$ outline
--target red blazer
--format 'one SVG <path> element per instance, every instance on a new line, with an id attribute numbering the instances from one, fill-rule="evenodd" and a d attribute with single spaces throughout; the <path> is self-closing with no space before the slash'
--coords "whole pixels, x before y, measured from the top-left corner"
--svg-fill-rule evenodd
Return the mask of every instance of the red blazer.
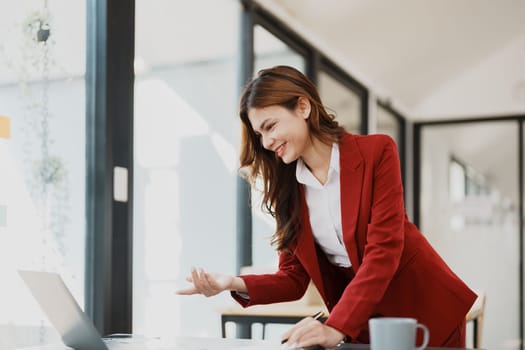
<path id="1" fill-rule="evenodd" d="M 279 257 L 279 269 L 275 274 L 253 275 L 242 275 L 248 289 L 249 301 L 232 292 L 233 297 L 243 306 L 281 302 L 299 299 L 304 293 L 311 278 L 319 291 L 330 313 L 326 323 L 351 337 L 352 341 L 368 343 L 368 318 L 384 316 L 413 317 L 430 329 L 430 347 L 444 344 L 447 338 L 465 317 L 476 298 L 475 294 L 453 273 L 420 232 L 408 219 L 405 213 L 401 175 L 397 150 L 394 141 L 386 135 L 372 135 L 364 136 L 345 134 L 340 141 L 340 183 L 343 238 L 355 275 L 340 295 L 333 292 L 338 281 L 330 280 L 326 261 L 313 238 L 306 205 L 303 193 L 302 228 L 289 252 L 282 252 Z"/>

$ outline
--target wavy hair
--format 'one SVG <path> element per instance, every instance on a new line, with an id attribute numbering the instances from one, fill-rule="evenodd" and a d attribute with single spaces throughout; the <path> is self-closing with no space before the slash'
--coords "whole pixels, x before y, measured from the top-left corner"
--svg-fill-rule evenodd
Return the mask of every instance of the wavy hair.
<path id="1" fill-rule="evenodd" d="M 276 219 L 276 231 L 272 236 L 272 243 L 278 251 L 287 249 L 301 227 L 300 216 L 302 208 L 301 203 L 300 188 L 295 176 L 296 161 L 286 164 L 272 152 L 264 148 L 259 137 L 255 133 L 248 117 L 249 110 L 253 108 L 261 108 L 278 105 L 292 111 L 296 108 L 300 96 L 308 99 L 311 105 L 311 111 L 307 121 L 310 136 L 330 145 L 334 142 L 338 142 L 345 129 L 337 123 L 334 116 L 328 113 L 323 106 L 318 92 L 314 85 L 307 77 L 297 70 L 288 66 L 275 66 L 258 72 L 257 76 L 247 83 L 240 97 L 239 114 L 242 122 L 241 137 L 240 171 L 244 175 L 252 187 L 259 177 L 262 181 L 262 189 L 263 195 L 261 208 Z"/>

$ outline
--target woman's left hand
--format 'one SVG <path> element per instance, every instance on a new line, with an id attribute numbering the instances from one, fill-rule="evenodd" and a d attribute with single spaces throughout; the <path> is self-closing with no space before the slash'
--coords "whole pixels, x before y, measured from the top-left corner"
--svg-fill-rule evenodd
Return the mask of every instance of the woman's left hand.
<path id="1" fill-rule="evenodd" d="M 315 320 L 311 317 L 306 317 L 282 335 L 283 340 L 287 339 L 287 346 L 291 348 L 307 347 L 310 346 L 319 345 L 326 348 L 335 347 L 345 338 L 345 334 L 334 328 L 323 324 L 317 320 Z"/>

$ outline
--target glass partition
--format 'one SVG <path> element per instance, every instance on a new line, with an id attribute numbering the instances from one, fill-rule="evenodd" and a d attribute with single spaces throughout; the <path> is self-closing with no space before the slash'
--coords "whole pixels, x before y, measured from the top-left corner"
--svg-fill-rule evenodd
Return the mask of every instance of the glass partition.
<path id="1" fill-rule="evenodd" d="M 519 206 L 518 185 L 518 139 L 517 122 L 506 122 L 483 122 L 423 127 L 421 137 L 422 142 L 421 185 L 421 230 L 453 270 L 473 289 L 486 294 L 486 302 L 483 329 L 482 347 L 489 349 L 520 349 L 519 311 L 520 303 L 519 289 L 520 271 L 518 210 Z M 472 323 L 467 326 L 467 347 L 472 347 Z"/>
<path id="2" fill-rule="evenodd" d="M 287 65 L 295 68 L 304 73 L 305 71 L 305 60 L 302 56 L 260 25 L 254 25 L 254 76 L 259 70 L 279 65 Z"/>
<path id="3" fill-rule="evenodd" d="M 43 270 L 60 273 L 80 305 L 84 305 L 85 238 L 85 124 L 85 109 L 86 5 L 82 2 L 21 0 L 0 2 L 0 110 L 0 279 L 1 283 L 0 314 L 0 349 L 8 349 L 26 347 L 58 341 L 58 336 L 18 275 L 17 269 Z"/>
<path id="4" fill-rule="evenodd" d="M 386 108 L 377 103 L 376 108 L 376 133 L 382 134 L 386 134 L 392 137 L 398 146 L 399 150 L 402 141 L 401 138 L 401 124 L 394 114 Z"/>
<path id="5" fill-rule="evenodd" d="M 238 41 L 239 3 L 232 0 L 163 1 L 161 6 L 156 2 L 141 0 L 136 2 L 136 29 L 134 141 L 135 146 L 134 179 L 133 331 L 140 334 L 157 335 L 168 338 L 176 335 L 195 336 L 220 336 L 220 321 L 217 309 L 232 301 L 226 293 L 213 298 L 176 296 L 173 291 L 188 285 L 185 279 L 193 266 L 217 272 L 235 274 L 235 218 L 236 183 L 238 162 L 239 126 L 237 114 L 237 47 Z"/>
<path id="6" fill-rule="evenodd" d="M 335 115 L 340 124 L 344 126 L 349 133 L 359 134 L 361 129 L 361 100 L 358 95 L 327 73 L 322 71 L 318 75 L 318 86 L 322 101 L 329 113 Z"/>

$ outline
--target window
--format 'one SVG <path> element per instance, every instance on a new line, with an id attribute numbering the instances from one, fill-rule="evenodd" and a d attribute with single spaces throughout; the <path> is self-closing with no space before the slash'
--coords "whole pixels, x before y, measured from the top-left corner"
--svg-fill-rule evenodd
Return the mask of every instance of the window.
<path id="1" fill-rule="evenodd" d="M 282 41 L 260 25 L 256 25 L 254 28 L 254 76 L 259 70 L 279 65 L 287 65 L 295 68 L 304 73 L 305 71 L 305 60 L 301 55 L 288 46 Z"/>
<path id="2" fill-rule="evenodd" d="M 386 134 L 392 137 L 396 143 L 399 151 L 401 151 L 402 133 L 402 124 L 393 112 L 389 109 L 384 107 L 380 104 L 376 104 L 377 129 L 377 133 Z"/>
<path id="3" fill-rule="evenodd" d="M 59 272 L 81 306 L 84 302 L 85 238 L 85 78 L 85 46 L 86 6 L 78 3 L 50 0 L 45 2 L 21 1 L 0 3 L 0 102 L 0 171 L 0 279 L 2 283 L 2 297 L 0 303 L 0 348 L 15 348 L 46 343 L 58 339 L 58 335 L 50 325 L 17 273 L 17 269 L 32 269 Z"/>
<path id="4" fill-rule="evenodd" d="M 519 338 L 520 296 L 519 279 L 506 276 L 520 276 L 520 233 L 518 205 L 519 201 L 517 152 L 520 144 L 518 137 L 517 123 L 513 121 L 472 121 L 466 122 L 423 126 L 421 134 L 421 230 L 454 272 L 472 288 L 492 296 L 487 303 L 484 322 L 483 345 L 488 348 L 501 348 Z"/>
<path id="5" fill-rule="evenodd" d="M 219 314 L 215 311 L 228 300 L 227 294 L 204 300 L 200 296 L 192 297 L 176 296 L 173 291 L 188 285 L 185 279 L 193 266 L 224 273 L 235 274 L 235 209 L 239 135 L 239 123 L 237 115 L 237 59 L 239 4 L 233 0 L 164 1 L 160 7 L 156 2 L 141 0 L 136 2 L 136 25 L 134 141 L 134 181 L 133 332 L 169 338 L 176 335 L 220 336 Z"/>
<path id="6" fill-rule="evenodd" d="M 465 167 L 460 162 L 453 158 L 451 158 L 449 164 L 449 197 L 452 202 L 461 202 L 465 197 L 466 176 L 465 171 Z"/>
<path id="7" fill-rule="evenodd" d="M 361 129 L 361 100 L 359 96 L 351 90 L 346 87 L 330 75 L 322 71 L 319 74 L 319 79 L 318 86 L 321 98 L 328 112 L 336 116 L 336 120 L 348 131 L 355 134 L 359 134 Z"/>

